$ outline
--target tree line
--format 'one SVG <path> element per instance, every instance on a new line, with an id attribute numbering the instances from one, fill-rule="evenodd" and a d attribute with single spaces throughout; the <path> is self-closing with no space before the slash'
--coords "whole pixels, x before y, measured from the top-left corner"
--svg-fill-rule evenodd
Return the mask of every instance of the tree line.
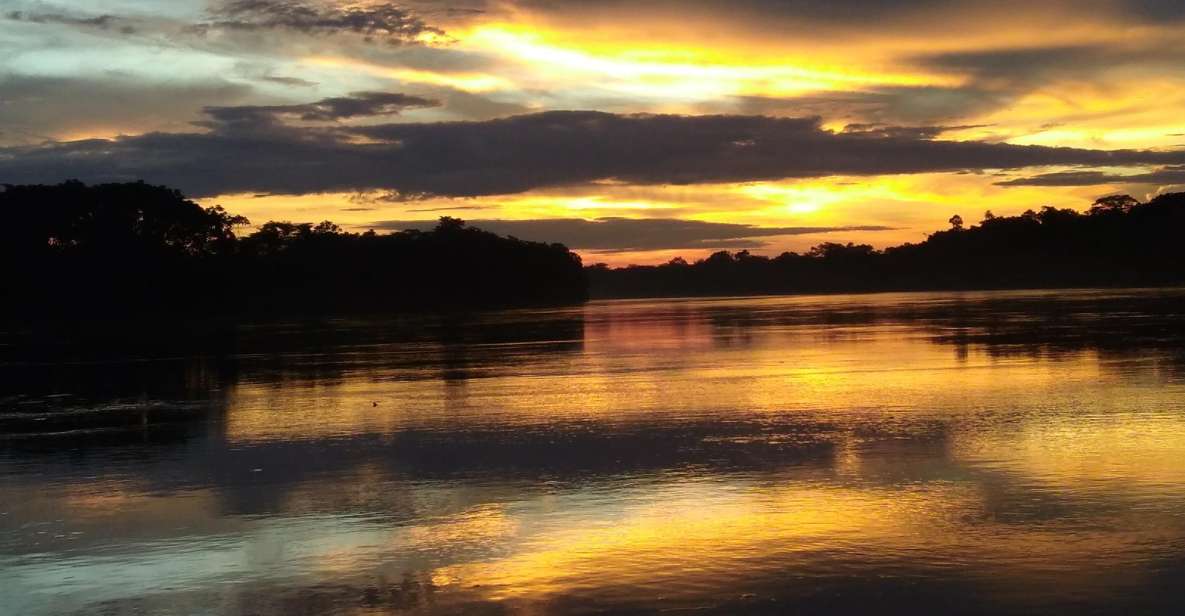
<path id="1" fill-rule="evenodd" d="M 1016 216 L 995 216 L 988 210 L 978 224 L 967 226 L 961 215 L 952 216 L 949 229 L 930 234 L 925 241 L 878 250 L 869 245 L 823 243 L 804 253 L 788 252 L 772 257 L 723 250 L 692 264 L 679 257 L 663 265 L 610 268 L 600 263 L 587 268 L 593 297 L 620 297 L 755 294 L 897 290 L 921 290 L 1105 286 L 1151 286 L 1185 283 L 1185 193 L 1162 194 L 1144 203 L 1126 194 L 1099 198 L 1085 213 L 1048 206 Z"/>
<path id="2" fill-rule="evenodd" d="M 996 216 L 987 211 L 979 223 L 968 226 L 960 215 L 950 218 L 951 228 L 930 234 L 925 241 L 878 250 L 869 245 L 823 243 L 804 253 L 788 252 L 772 257 L 723 250 L 694 263 L 678 258 L 661 265 L 612 268 L 599 264 L 583 268 L 580 257 L 561 244 L 524 241 L 471 228 L 459 219 L 443 217 L 432 231 L 348 233 L 332 223 L 267 222 L 247 233 L 249 222 L 218 207 L 202 207 L 175 190 L 142 182 L 92 185 L 71 181 L 56 185 L 4 185 L 0 205 L 7 221 L 0 249 L 4 296 L 0 316 L 68 318 L 192 314 L 328 314 L 568 304 L 594 297 L 629 297 L 893 290 L 1158 285 L 1185 283 L 1185 193 L 1164 194 L 1143 203 L 1125 194 L 1100 198 L 1086 212 L 1048 207 L 1014 216 Z"/>
<path id="3" fill-rule="evenodd" d="M 462 220 L 444 217 L 432 231 L 411 230 L 386 234 L 346 232 L 328 221 L 317 224 L 271 221 L 242 236 L 249 222 L 218 207 L 202 207 L 175 190 L 139 182 L 92 185 L 71 181 L 56 185 L 6 185 L 0 195 L 0 208 L 7 220 L 0 252 L 6 299 L 0 313 L 19 317 L 90 317 L 195 314 L 323 314 L 341 311 L 368 312 L 576 303 L 587 298 L 587 283 L 580 257 L 563 246 L 507 238 L 466 226 Z"/>

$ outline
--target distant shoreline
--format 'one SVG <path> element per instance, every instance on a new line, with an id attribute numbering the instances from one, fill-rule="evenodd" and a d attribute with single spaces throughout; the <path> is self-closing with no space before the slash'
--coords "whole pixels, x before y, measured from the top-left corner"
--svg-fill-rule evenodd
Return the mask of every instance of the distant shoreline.
<path id="1" fill-rule="evenodd" d="M 788 252 L 772 257 L 722 250 L 692 264 L 678 257 L 663 265 L 610 268 L 600 263 L 587 268 L 591 298 L 808 294 L 895 291 L 1156 287 L 1185 285 L 1185 193 L 1168 193 L 1144 203 L 1124 194 L 1097 199 L 1087 213 L 1050 207 L 1005 218 L 986 211 L 980 223 L 967 226 L 961 216 L 951 216 L 951 228 L 930 234 L 925 241 L 877 250 L 868 245 L 823 243 L 803 254 Z"/>
<path id="2" fill-rule="evenodd" d="M 1170 288 L 1185 283 L 1185 193 L 1162 194 L 1144 203 L 1124 194 L 1097 199 L 1087 213 L 1050 207 L 1004 218 L 986 211 L 978 224 L 967 225 L 959 214 L 950 218 L 951 228 L 930 234 L 926 240 L 878 250 L 869 245 L 823 243 L 804 253 L 785 252 L 774 257 L 722 250 L 694 263 L 676 257 L 666 264 L 612 268 L 600 263 L 584 267 L 581 257 L 562 244 L 519 240 L 470 227 L 462 220 L 443 216 L 431 231 L 410 230 L 385 234 L 344 232 L 333 223 L 266 222 L 242 237 L 236 234 L 250 223 L 217 207 L 203 208 L 172 189 L 138 182 L 89 186 L 72 180 L 58 185 L 4 186 L 0 207 L 8 216 L 8 240 L 0 245 L 0 277 L 7 282 L 8 300 L 0 309 L 0 319 L 13 322 L 94 324 L 121 320 L 166 322 L 194 318 L 233 320 L 307 319 L 368 315 L 461 314 L 489 309 L 578 305 L 588 299 L 632 299 L 1092 288 Z"/>
<path id="3" fill-rule="evenodd" d="M 1175 281 L 1159 285 L 1140 285 L 1134 286 L 1122 285 L 1015 287 L 906 288 L 856 289 L 849 290 L 837 289 L 811 291 L 806 290 L 766 293 L 736 294 L 719 294 L 713 293 L 678 295 L 604 296 L 590 295 L 588 302 L 622 300 L 645 300 L 720 299 L 726 298 L 747 299 L 810 296 L 829 296 L 891 294 L 958 293 L 993 292 L 1096 291 L 1103 290 L 1126 291 L 1185 290 L 1185 281 Z"/>

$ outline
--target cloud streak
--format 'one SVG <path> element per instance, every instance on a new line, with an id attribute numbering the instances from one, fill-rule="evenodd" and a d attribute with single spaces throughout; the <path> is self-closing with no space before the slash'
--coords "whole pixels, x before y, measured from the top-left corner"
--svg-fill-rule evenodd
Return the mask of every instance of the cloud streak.
<path id="1" fill-rule="evenodd" d="M 9 20 L 37 24 L 58 24 L 87 29 L 110 30 L 115 29 L 124 34 L 131 34 L 135 32 L 135 28 L 119 17 L 108 14 L 93 16 L 82 16 L 59 13 L 32 12 L 16 10 L 5 13 L 5 18 Z"/>
<path id="2" fill-rule="evenodd" d="M 606 217 L 596 219 L 472 220 L 467 224 L 492 232 L 528 240 L 558 242 L 571 248 L 604 253 L 670 249 L 713 249 L 762 247 L 764 243 L 753 238 L 793 235 L 823 234 L 850 231 L 884 231 L 892 228 L 881 226 L 796 227 L 760 227 L 744 224 L 720 223 L 667 218 L 637 219 Z M 411 221 L 389 220 L 374 223 L 373 228 L 384 230 L 429 229 L 436 225 L 434 221 Z"/>
<path id="3" fill-rule="evenodd" d="M 214 106 L 205 108 L 205 113 L 213 118 L 216 124 L 251 122 L 261 122 L 261 116 L 294 116 L 304 121 L 320 122 L 366 117 L 396 115 L 408 109 L 440 106 L 440 101 L 399 93 L 373 92 L 356 92 L 348 96 L 327 98 L 313 103 L 290 105 L 258 106 Z"/>
<path id="4" fill-rule="evenodd" d="M 1185 151 L 1101 150 L 929 139 L 927 130 L 834 132 L 822 128 L 817 118 L 776 118 L 757 116 L 624 115 L 587 111 L 546 112 L 478 122 L 393 123 L 365 126 L 291 126 L 257 107 L 210 109 L 205 133 L 163 133 L 0 149 L 0 182 L 55 182 L 70 177 L 92 182 L 139 179 L 176 186 L 196 197 L 243 192 L 298 194 L 331 191 L 386 190 L 405 195 L 476 196 L 519 193 L 535 189 L 610 181 L 640 185 L 728 183 L 846 175 L 851 176 L 970 171 L 1061 165 L 1108 167 L 1185 164 Z M 333 117 L 332 110 L 312 113 Z"/>
<path id="5" fill-rule="evenodd" d="M 1043 186 L 1047 187 L 1064 186 L 1089 186 L 1113 184 L 1157 184 L 1161 185 L 1178 184 L 1185 184 L 1185 165 L 1169 166 L 1147 173 L 1123 175 L 1096 171 L 1079 171 L 1057 172 L 1013 179 L 995 183 L 1001 186 Z"/>
<path id="6" fill-rule="evenodd" d="M 311 35 L 328 35 L 351 33 L 395 45 L 414 41 L 425 35 L 445 37 L 445 31 L 429 25 L 409 10 L 389 4 L 378 4 L 371 6 L 325 6 L 290 0 L 233 0 L 213 9 L 211 21 L 193 27 L 196 32 L 223 30 L 253 31 L 266 30 L 289 30 Z"/>

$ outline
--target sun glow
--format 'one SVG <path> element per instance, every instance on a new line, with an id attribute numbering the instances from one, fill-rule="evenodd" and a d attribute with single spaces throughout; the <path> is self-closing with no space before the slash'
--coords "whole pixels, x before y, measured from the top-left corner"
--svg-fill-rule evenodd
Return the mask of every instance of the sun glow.
<path id="1" fill-rule="evenodd" d="M 389 66 L 342 57 L 311 56 L 302 59 L 301 64 L 321 68 L 325 68 L 348 72 L 353 72 L 415 84 L 425 84 L 451 87 L 468 92 L 487 92 L 511 87 L 511 83 L 502 77 L 481 73 L 464 72 L 450 73 Z"/>
<path id="2" fill-rule="evenodd" d="M 953 85 L 959 80 L 937 75 L 885 72 L 868 72 L 849 66 L 813 66 L 803 58 L 777 57 L 757 60 L 728 51 L 666 46 L 627 41 L 610 44 L 576 46 L 557 42 L 563 34 L 504 24 L 484 24 L 466 33 L 463 38 L 468 46 L 508 57 L 549 76 L 570 80 L 577 74 L 594 75 L 609 81 L 599 84 L 622 92 L 668 98 L 709 98 L 733 95 L 787 96 L 825 90 L 858 88 L 876 85 L 914 86 L 925 85 Z"/>

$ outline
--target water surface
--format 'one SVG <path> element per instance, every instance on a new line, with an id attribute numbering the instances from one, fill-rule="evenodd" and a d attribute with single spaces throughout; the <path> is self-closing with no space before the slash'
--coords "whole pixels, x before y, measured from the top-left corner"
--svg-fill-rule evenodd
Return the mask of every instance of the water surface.
<path id="1" fill-rule="evenodd" d="M 213 335 L 151 335 L 45 342 L 8 334 L 0 371 L 0 612 L 16 614 L 536 614 L 562 612 L 783 613 L 829 611 L 893 613 L 1182 613 L 1185 598 L 1185 290 L 1065 290 L 594 302 L 584 307 L 462 316 L 271 323 Z"/>

